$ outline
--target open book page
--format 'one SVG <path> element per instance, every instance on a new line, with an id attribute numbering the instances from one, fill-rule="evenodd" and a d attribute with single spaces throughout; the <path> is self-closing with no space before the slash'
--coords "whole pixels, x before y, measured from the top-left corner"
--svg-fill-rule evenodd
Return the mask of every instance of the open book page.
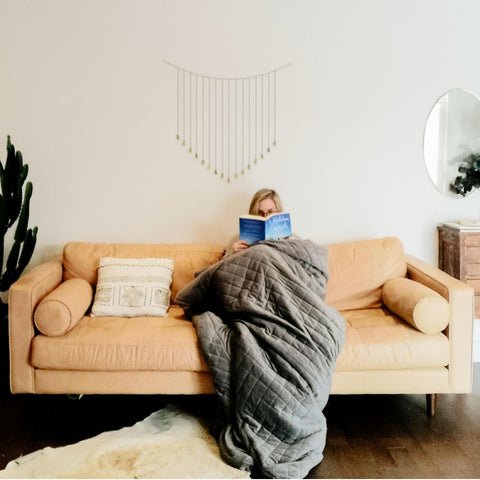
<path id="1" fill-rule="evenodd" d="M 289 237 L 292 233 L 290 214 L 285 212 L 281 212 L 270 215 L 266 217 L 250 215 L 242 215 L 239 219 L 240 239 L 244 240 L 251 244 L 266 239 L 281 239 Z"/>

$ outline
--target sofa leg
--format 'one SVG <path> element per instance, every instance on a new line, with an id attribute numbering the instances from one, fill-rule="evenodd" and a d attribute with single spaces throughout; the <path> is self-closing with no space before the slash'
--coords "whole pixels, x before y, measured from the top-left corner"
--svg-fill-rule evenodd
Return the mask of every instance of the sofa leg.
<path id="1" fill-rule="evenodd" d="M 427 408 L 427 412 L 429 417 L 433 417 L 435 415 L 437 400 L 437 394 L 426 394 Z"/>
<path id="2" fill-rule="evenodd" d="M 79 400 L 83 397 L 83 394 L 68 394 L 66 395 L 67 399 L 72 400 L 74 401 Z"/>

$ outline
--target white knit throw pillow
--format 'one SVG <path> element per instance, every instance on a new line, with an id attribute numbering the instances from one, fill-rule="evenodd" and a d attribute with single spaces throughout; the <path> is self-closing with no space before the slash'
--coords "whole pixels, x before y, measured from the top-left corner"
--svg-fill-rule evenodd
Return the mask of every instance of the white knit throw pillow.
<path id="1" fill-rule="evenodd" d="M 149 316 L 165 316 L 168 310 L 170 302 L 170 286 L 172 281 L 173 265 L 173 259 L 167 258 L 145 258 L 139 259 L 105 257 L 100 259 L 98 271 L 98 279 L 92 312 L 92 316 L 119 316 L 126 317 Z"/>

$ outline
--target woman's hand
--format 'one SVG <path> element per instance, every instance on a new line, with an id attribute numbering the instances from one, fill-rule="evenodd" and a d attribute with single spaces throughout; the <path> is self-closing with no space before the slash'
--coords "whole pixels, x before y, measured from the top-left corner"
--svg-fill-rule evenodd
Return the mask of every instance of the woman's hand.
<path id="1" fill-rule="evenodd" d="M 250 245 L 249 243 L 243 240 L 237 240 L 233 245 L 232 249 L 233 253 L 238 253 L 242 251 L 247 249 Z"/>

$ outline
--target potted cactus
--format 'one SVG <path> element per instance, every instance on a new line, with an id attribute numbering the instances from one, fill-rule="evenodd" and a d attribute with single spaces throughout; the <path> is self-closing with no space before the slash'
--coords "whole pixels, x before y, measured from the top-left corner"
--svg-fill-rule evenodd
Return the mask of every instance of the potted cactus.
<path id="1" fill-rule="evenodd" d="M 10 287 L 20 276 L 32 257 L 36 242 L 38 227 L 28 228 L 30 201 L 33 187 L 31 182 L 25 183 L 28 172 L 28 165 L 23 163 L 21 151 L 16 151 L 8 135 L 7 140 L 7 156 L 5 165 L 0 161 L 0 265 L 0 292 L 6 292 Z M 8 305 L 0 299 L 0 318 L 4 319 L 8 312 Z M 5 249 L 11 242 L 11 247 L 7 256 Z M 13 234 L 13 238 L 8 236 L 10 229 Z"/>

